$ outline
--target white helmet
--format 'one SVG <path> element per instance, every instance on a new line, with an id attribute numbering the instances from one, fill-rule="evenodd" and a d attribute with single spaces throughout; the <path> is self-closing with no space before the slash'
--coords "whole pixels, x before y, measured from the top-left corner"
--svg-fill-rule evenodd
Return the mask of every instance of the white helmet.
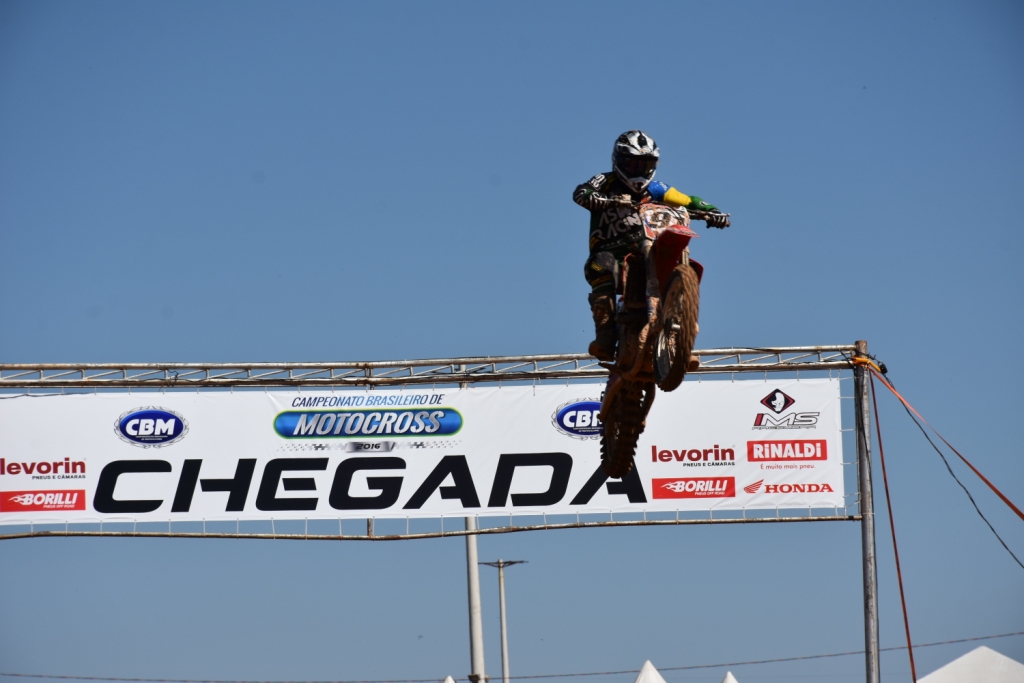
<path id="1" fill-rule="evenodd" d="M 612 159 L 614 172 L 634 193 L 639 194 L 643 192 L 654 177 L 660 154 L 656 143 L 651 137 L 638 130 L 631 130 L 619 136 L 614 145 Z"/>

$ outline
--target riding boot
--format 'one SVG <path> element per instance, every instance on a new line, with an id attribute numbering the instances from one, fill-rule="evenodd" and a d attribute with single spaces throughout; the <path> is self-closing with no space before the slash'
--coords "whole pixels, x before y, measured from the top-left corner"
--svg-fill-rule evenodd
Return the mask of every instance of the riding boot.
<path id="1" fill-rule="evenodd" d="M 589 354 L 600 360 L 609 362 L 614 361 L 617 338 L 617 328 L 615 320 L 615 310 L 614 297 L 607 295 L 600 295 L 592 293 L 588 297 L 595 326 L 595 340 L 590 343 L 588 350 Z"/>

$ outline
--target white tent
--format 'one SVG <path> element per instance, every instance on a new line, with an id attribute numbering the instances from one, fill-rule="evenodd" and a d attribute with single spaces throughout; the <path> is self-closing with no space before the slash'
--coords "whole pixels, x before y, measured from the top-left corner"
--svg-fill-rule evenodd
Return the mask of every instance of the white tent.
<path id="1" fill-rule="evenodd" d="M 985 646 L 981 646 L 924 677 L 919 679 L 917 683 L 1024 683 L 1024 665 Z"/>
<path id="2" fill-rule="evenodd" d="M 634 683 L 666 683 L 664 679 L 648 659 L 642 667 Z M 728 671 L 722 683 L 738 683 L 734 676 Z"/>
<path id="3" fill-rule="evenodd" d="M 643 665 L 634 683 L 666 683 L 665 679 L 660 674 L 648 659 Z"/>

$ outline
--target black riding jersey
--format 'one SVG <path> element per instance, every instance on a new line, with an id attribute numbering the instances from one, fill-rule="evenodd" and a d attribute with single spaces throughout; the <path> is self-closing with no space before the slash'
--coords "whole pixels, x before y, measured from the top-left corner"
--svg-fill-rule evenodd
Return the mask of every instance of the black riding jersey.
<path id="1" fill-rule="evenodd" d="M 618 283 L 619 264 L 630 252 L 643 254 L 647 267 L 647 296 L 658 297 L 659 289 L 655 267 L 651 260 L 653 255 L 652 242 L 647 236 L 635 204 L 647 198 L 672 206 L 678 206 L 707 213 L 719 213 L 717 207 L 695 196 L 687 195 L 661 182 L 653 181 L 639 194 L 632 191 L 613 171 L 595 176 L 575 189 L 572 197 L 576 203 L 590 211 L 589 257 L 584 266 L 585 276 L 593 291 L 592 295 L 614 296 Z M 728 227 L 727 215 L 723 215 L 724 221 L 716 221 L 716 227 Z M 630 203 L 620 202 L 624 194 Z"/>
<path id="2" fill-rule="evenodd" d="M 635 208 L 617 203 L 612 199 L 626 194 L 635 203 L 650 194 L 646 189 L 643 194 L 636 194 L 612 172 L 595 176 L 575 189 L 572 197 L 575 202 L 590 212 L 589 245 L 591 254 L 603 251 L 611 252 L 620 259 L 629 253 L 637 250 L 645 235 L 640 216 Z"/>
<path id="3" fill-rule="evenodd" d="M 670 206 L 677 206 L 710 214 L 720 214 L 718 208 L 696 196 L 688 195 L 658 181 L 651 181 L 642 193 L 635 193 L 614 173 L 598 174 L 577 187 L 573 195 L 574 201 L 591 212 L 590 231 L 590 254 L 607 251 L 620 259 L 629 253 L 640 250 L 645 238 L 642 222 L 635 207 L 623 204 L 615 200 L 625 194 L 634 204 L 645 198 L 650 198 Z M 729 223 L 727 215 L 718 215 L 713 227 L 727 227 Z"/>

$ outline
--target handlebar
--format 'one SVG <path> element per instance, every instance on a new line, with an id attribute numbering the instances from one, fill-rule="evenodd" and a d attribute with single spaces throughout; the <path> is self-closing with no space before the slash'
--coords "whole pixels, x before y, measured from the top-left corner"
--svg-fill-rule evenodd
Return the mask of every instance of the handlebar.
<path id="1" fill-rule="evenodd" d="M 724 216 L 729 217 L 731 214 L 719 212 L 707 212 L 694 209 L 687 209 L 688 214 L 690 215 L 691 219 L 701 220 L 705 220 L 710 217 L 717 216 Z"/>
<path id="2" fill-rule="evenodd" d="M 701 220 L 708 222 L 709 218 L 725 217 L 726 226 L 730 225 L 728 220 L 731 214 L 718 212 L 708 212 L 692 209 L 686 209 L 692 219 Z"/>
<path id="3" fill-rule="evenodd" d="M 686 209 L 691 219 L 706 221 L 710 228 L 712 222 L 725 224 L 720 226 L 714 226 L 724 228 L 730 225 L 729 219 L 732 214 L 719 212 L 708 212 L 695 209 Z M 620 197 L 612 197 L 613 201 L 620 206 L 629 206 L 636 209 L 643 205 L 643 203 L 634 201 L 625 194 Z"/>

